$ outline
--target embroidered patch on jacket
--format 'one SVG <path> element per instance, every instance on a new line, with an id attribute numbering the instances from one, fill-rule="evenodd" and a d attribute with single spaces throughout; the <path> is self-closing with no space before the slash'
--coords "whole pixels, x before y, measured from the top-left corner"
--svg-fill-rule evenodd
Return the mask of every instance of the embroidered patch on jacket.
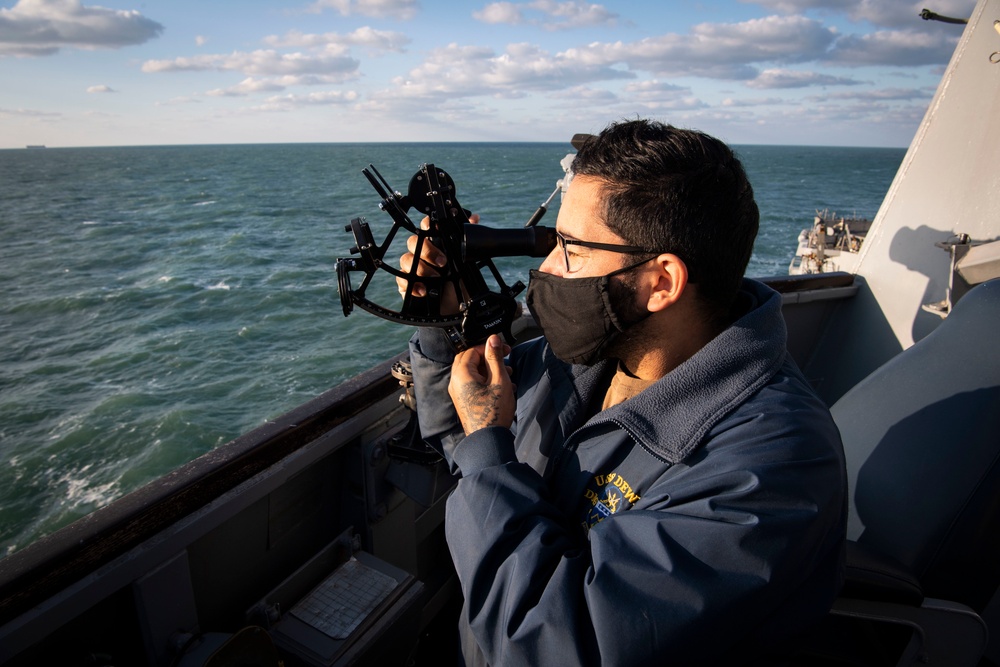
<path id="1" fill-rule="evenodd" d="M 595 525 L 612 515 L 628 509 L 638 501 L 640 497 L 626 480 L 617 473 L 613 472 L 609 474 L 596 475 L 588 485 L 584 492 L 585 508 L 585 514 L 582 525 L 585 530 L 589 530 Z"/>

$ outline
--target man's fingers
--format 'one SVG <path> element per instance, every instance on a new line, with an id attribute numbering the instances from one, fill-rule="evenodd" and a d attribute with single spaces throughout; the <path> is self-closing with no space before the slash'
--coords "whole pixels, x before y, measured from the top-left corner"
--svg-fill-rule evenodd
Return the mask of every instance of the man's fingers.
<path id="1" fill-rule="evenodd" d="M 504 345 L 499 336 L 494 335 L 489 338 L 486 344 L 466 349 L 455 356 L 448 388 L 449 393 L 464 431 L 467 435 L 484 427 L 495 426 L 511 427 L 514 417 L 516 402 L 508 372 L 503 362 Z"/>
<path id="2" fill-rule="evenodd" d="M 509 377 L 504 361 L 504 343 L 498 334 L 492 334 L 487 341 L 485 352 L 486 362 L 488 367 L 490 380 L 492 384 L 503 384 Z"/>
<path id="3" fill-rule="evenodd" d="M 405 240 L 408 252 L 400 257 L 399 265 L 402 272 L 418 276 L 439 277 L 446 273 L 445 269 L 448 264 L 448 259 L 444 252 L 430 241 L 428 236 L 412 235 Z M 439 281 L 432 283 L 440 296 L 439 311 L 441 315 L 451 315 L 459 312 L 461 303 L 467 296 L 464 285 L 456 285 Z M 407 278 L 396 277 L 397 291 L 405 298 L 408 288 L 413 297 L 427 297 L 431 292 L 426 284 Z M 419 223 L 421 230 L 430 230 L 432 226 L 430 218 L 425 216 Z M 479 215 L 472 214 L 469 221 L 475 223 L 479 221 Z"/>
<path id="4" fill-rule="evenodd" d="M 486 374 L 487 370 L 483 354 L 475 347 L 471 347 L 458 353 L 455 358 L 453 365 L 453 378 L 459 382 L 463 383 L 471 381 L 484 386 L 489 384 L 489 379 Z"/>
<path id="5" fill-rule="evenodd" d="M 402 271 L 407 273 L 411 270 L 413 262 L 413 256 L 410 252 L 400 256 L 399 264 Z M 427 291 L 425 286 L 421 283 L 416 282 L 413 284 L 412 295 L 419 297 L 425 296 Z M 405 296 L 409 282 L 407 279 L 396 277 L 397 289 L 401 295 Z"/>
<path id="6" fill-rule="evenodd" d="M 425 238 L 420 245 L 420 257 L 422 262 L 428 266 L 438 268 L 446 267 L 447 261 L 446 255 L 432 243 Z M 419 237 L 415 235 L 411 235 L 407 240 L 406 245 L 410 255 L 416 255 Z"/>

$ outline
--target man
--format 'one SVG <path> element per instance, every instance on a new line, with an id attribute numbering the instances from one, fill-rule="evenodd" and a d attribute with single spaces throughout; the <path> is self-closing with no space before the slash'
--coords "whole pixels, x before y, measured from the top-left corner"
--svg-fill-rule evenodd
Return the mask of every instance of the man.
<path id="1" fill-rule="evenodd" d="M 743 168 L 726 145 L 703 134 L 641 120 L 614 124 L 580 148 L 557 220 L 559 244 L 531 276 L 526 300 L 545 335 L 508 351 L 496 335 L 487 344 L 455 354 L 439 330 L 420 330 L 410 344 L 422 436 L 442 450 L 461 477 L 447 505 L 446 534 L 465 599 L 460 622 L 466 664 L 517 665 L 738 663 L 775 657 L 788 639 L 825 615 L 841 584 L 846 513 L 846 486 L 841 442 L 831 417 L 787 354 L 779 294 L 743 277 L 758 227 L 758 211 Z M 426 248 L 420 271 L 433 272 L 437 250 Z"/>

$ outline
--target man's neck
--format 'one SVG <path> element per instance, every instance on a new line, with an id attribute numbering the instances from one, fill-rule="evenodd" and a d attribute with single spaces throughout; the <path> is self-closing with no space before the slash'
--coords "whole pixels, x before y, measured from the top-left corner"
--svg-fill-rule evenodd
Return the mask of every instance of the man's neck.
<path id="1" fill-rule="evenodd" d="M 616 355 L 626 370 L 635 377 L 650 381 L 658 380 L 693 356 L 726 328 L 685 308 L 688 312 L 666 311 L 653 314 L 626 332 L 616 347 Z"/>

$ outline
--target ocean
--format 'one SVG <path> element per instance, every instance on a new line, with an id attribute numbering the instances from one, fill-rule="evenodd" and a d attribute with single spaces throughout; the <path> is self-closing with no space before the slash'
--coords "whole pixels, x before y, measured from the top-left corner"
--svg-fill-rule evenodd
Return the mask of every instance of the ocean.
<path id="1" fill-rule="evenodd" d="M 490 226 L 520 228 L 564 175 L 558 163 L 572 149 L 564 143 L 321 144 L 91 148 L 0 151 L 0 287 L 0 558 L 282 413 L 403 349 L 411 330 L 357 310 L 346 319 L 340 305 L 334 268 L 337 257 L 347 257 L 354 238 L 343 230 L 353 217 L 367 217 L 379 242 L 391 223 L 360 170 L 372 162 L 395 189 L 403 191 L 421 163 L 432 162 L 455 178 L 459 201 Z M 845 215 L 874 217 L 906 150 L 902 149 L 764 146 L 738 146 L 761 208 L 761 229 L 747 275 L 785 275 L 800 229 L 810 226 L 815 210 L 827 209 Z M 523 279 L 538 260 L 518 258 L 496 261 L 507 283 Z M 392 306 L 398 298 L 390 288 L 368 294 Z M 541 224 L 554 225 L 559 198 Z"/>

